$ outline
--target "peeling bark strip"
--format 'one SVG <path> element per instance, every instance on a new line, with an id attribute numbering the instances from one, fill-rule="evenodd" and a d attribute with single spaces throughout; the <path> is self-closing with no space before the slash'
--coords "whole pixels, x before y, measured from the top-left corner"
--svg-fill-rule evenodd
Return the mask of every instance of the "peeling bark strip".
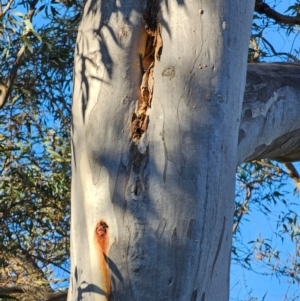
<path id="1" fill-rule="evenodd" d="M 163 42 L 162 42 L 160 26 L 157 21 L 157 16 L 159 9 L 159 0 L 147 0 L 147 6 L 143 14 L 143 21 L 145 24 L 145 34 L 147 35 L 146 39 L 145 50 L 143 54 L 141 54 L 141 62 L 143 75 L 140 90 L 140 94 L 137 111 L 133 113 L 131 123 L 131 128 L 130 128 L 132 139 L 136 144 L 147 129 L 149 120 L 148 114 L 146 116 L 147 108 L 151 106 L 151 102 L 153 93 L 154 82 L 153 73 L 156 59 L 159 62 L 162 50 Z"/>
<path id="2" fill-rule="evenodd" d="M 102 277 L 107 300 L 111 299 L 110 298 L 110 280 L 107 261 L 106 261 L 108 245 L 108 228 L 109 228 L 106 222 L 105 222 L 101 220 L 96 224 L 95 233 L 95 237 L 96 247 L 98 251 L 99 260 L 100 264 L 100 268 Z"/>

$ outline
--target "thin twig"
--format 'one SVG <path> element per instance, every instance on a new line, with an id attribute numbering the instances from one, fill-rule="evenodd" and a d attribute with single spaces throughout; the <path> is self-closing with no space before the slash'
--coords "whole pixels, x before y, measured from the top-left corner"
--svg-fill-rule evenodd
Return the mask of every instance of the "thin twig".
<path id="1" fill-rule="evenodd" d="M 288 171 L 289 176 L 290 176 L 298 190 L 300 190 L 300 178 L 299 174 L 297 170 L 293 164 L 294 163 L 283 163 L 284 167 L 285 166 Z"/>
<path id="2" fill-rule="evenodd" d="M 272 168 L 278 172 L 280 172 L 290 177 L 293 181 L 297 189 L 300 190 L 300 176 L 297 170 L 291 162 L 286 163 L 282 163 L 288 171 L 289 172 L 287 172 L 280 168 L 271 164 L 267 163 L 263 161 L 254 160 L 253 163 L 256 163 L 266 167 Z"/>
<path id="3" fill-rule="evenodd" d="M 0 83 L 0 109 L 4 106 L 7 101 L 9 96 L 18 70 L 20 66 L 25 53 L 26 48 L 24 44 L 23 44 L 18 53 L 12 68 L 9 74 L 5 85 Z M 38 1 L 39 0 L 35 0 L 31 2 L 30 3 L 30 8 L 28 12 L 27 17 L 30 21 L 31 23 L 34 14 L 36 5 Z M 12 2 L 13 0 L 9 1 Z"/>
<path id="4" fill-rule="evenodd" d="M 283 170 L 279 167 L 275 165 L 268 163 L 264 161 L 257 160 L 253 160 L 252 162 L 260 165 L 263 166 L 270 168 L 273 168 L 275 171 L 280 172 L 286 175 L 288 175 L 288 173 Z"/>
<path id="5" fill-rule="evenodd" d="M 295 62 L 299 62 L 299 61 L 296 57 L 289 53 L 283 52 L 277 52 L 271 43 L 268 41 L 263 37 L 261 37 L 262 41 L 265 43 L 266 43 L 273 53 L 273 55 L 278 56 L 284 56 L 282 55 L 286 56 L 291 59 Z"/>
<path id="6" fill-rule="evenodd" d="M 255 5 L 255 11 L 260 14 L 264 14 L 268 17 L 274 20 L 278 23 L 280 23 L 288 25 L 299 25 L 300 23 L 300 16 L 287 16 L 279 13 L 273 9 L 267 4 L 265 3 L 261 0 L 256 0 Z"/>
<path id="7" fill-rule="evenodd" d="M 2 4 L 1 4 L 0 8 L 1 6 L 0 16 L 4 15 L 10 8 L 14 0 L 10 0 L 7 4 L 3 12 L 2 9 Z"/>
<path id="8" fill-rule="evenodd" d="M 246 211 L 243 209 L 246 208 L 251 198 L 252 194 L 253 187 L 247 187 L 247 190 L 246 197 L 241 205 L 239 210 L 237 210 L 235 214 L 238 215 L 237 220 L 234 224 L 232 232 L 235 234 L 238 226 L 240 223 L 243 216 Z"/>
<path id="9" fill-rule="evenodd" d="M 1 84 L 0 85 L 0 109 L 4 106 L 7 101 L 15 78 L 18 70 L 21 64 L 21 62 L 25 52 L 25 45 L 23 45 L 19 51 L 17 55 L 16 59 L 10 72 L 6 83 L 5 85 Z"/>

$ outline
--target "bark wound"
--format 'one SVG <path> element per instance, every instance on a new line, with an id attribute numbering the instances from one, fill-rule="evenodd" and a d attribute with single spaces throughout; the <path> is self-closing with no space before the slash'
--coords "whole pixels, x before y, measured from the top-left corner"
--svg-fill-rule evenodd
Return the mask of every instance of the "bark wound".
<path id="1" fill-rule="evenodd" d="M 146 41 L 144 47 L 144 53 L 140 55 L 143 76 L 141 81 L 140 92 L 137 109 L 132 115 L 130 131 L 133 142 L 137 143 L 143 134 L 147 129 L 149 121 L 148 115 L 146 115 L 148 107 L 150 107 L 153 93 L 154 83 L 153 73 L 155 64 L 155 62 L 160 60 L 160 56 L 162 51 L 162 47 L 161 28 L 157 21 L 157 16 L 159 9 L 159 0 L 147 0 L 147 6 L 143 14 L 143 20 L 145 27 L 144 36 L 142 37 L 142 41 Z"/>
<path id="2" fill-rule="evenodd" d="M 107 223 L 102 220 L 101 220 L 96 224 L 95 233 L 95 237 L 96 245 L 99 257 L 100 266 L 101 274 L 103 280 L 103 284 L 105 291 L 107 299 L 108 301 L 110 298 L 110 280 L 107 261 L 106 262 L 108 247 L 108 227 Z"/>

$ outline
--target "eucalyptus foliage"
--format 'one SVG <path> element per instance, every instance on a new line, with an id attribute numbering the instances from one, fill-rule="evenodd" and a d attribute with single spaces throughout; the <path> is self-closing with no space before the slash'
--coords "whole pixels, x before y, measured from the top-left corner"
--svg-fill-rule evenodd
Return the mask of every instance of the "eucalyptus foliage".
<path id="1" fill-rule="evenodd" d="M 70 208 L 70 159 L 71 155 L 70 140 L 73 51 L 75 43 L 77 27 L 82 9 L 79 5 L 68 8 L 59 3 L 20 1 L 19 0 L 2 3 L 2 13 L 0 20 L 0 40 L 1 62 L 0 67 L 1 83 L 5 84 L 21 47 L 25 44 L 25 51 L 7 103 L 0 112 L 0 262 L 0 286 L 15 285 L 39 286 L 41 291 L 52 291 L 53 288 L 66 287 L 69 268 L 69 230 Z M 26 289 L 27 296 L 36 292 Z M 29 17 L 34 5 L 34 11 L 30 20 Z"/>

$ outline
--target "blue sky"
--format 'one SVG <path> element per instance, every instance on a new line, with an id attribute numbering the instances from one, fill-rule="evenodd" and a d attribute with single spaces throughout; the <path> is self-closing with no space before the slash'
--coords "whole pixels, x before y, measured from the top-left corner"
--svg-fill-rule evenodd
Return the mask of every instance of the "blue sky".
<path id="1" fill-rule="evenodd" d="M 264 276 L 250 271 L 237 265 L 231 265 L 231 287 L 230 292 L 231 296 L 230 301 L 274 301 L 291 300 L 296 301 L 300 300 L 300 288 L 298 283 L 292 283 L 291 279 L 283 277 L 277 278 L 274 276 Z M 270 238 L 280 251 L 280 257 L 285 258 L 291 258 L 295 251 L 295 245 L 291 241 L 286 239 L 282 242 L 274 233 L 276 230 L 276 222 L 272 215 L 276 216 L 281 210 L 285 210 L 283 205 L 278 204 L 276 207 L 274 207 L 269 219 L 266 219 L 265 215 L 258 211 L 254 212 L 246 217 L 249 219 L 241 225 L 241 230 L 243 234 L 244 244 L 248 241 L 254 240 L 258 237 Z M 285 30 L 278 30 L 277 25 L 266 29 L 263 33 L 263 37 L 267 39 L 273 46 L 277 52 L 286 52 L 295 55 L 295 50 L 300 49 L 300 28 L 296 27 L 295 33 L 291 34 L 287 36 Z M 293 195 L 293 191 L 295 186 L 290 179 L 284 189 L 287 193 L 284 198 L 289 202 L 297 204 L 291 207 L 296 213 L 300 215 L 300 200 L 299 195 Z M 286 11 L 289 6 L 295 4 L 296 0 L 283 1 L 275 1 L 271 2 L 267 1 L 270 6 L 277 3 L 276 10 L 282 13 Z M 258 268 L 260 265 L 259 260 L 256 260 Z M 300 163 L 296 164 L 300 172 Z"/>
<path id="2" fill-rule="evenodd" d="M 298 284 L 293 284 L 291 280 L 285 277 L 276 278 L 276 276 L 264 276 L 248 270 L 238 265 L 231 265 L 231 288 L 230 292 L 231 296 L 230 300 L 235 301 L 257 300 L 258 301 L 300 300 L 300 289 Z M 295 251 L 295 245 L 288 239 L 282 240 L 276 237 L 275 232 L 282 229 L 276 229 L 276 218 L 279 212 L 286 209 L 282 204 L 278 203 L 274 208 L 268 220 L 265 215 L 258 211 L 253 212 L 246 217 L 248 221 L 242 222 L 241 229 L 244 243 L 254 240 L 258 237 L 265 238 L 270 238 L 272 241 L 272 245 L 275 245 L 280 252 L 280 256 L 283 260 L 292 256 Z M 292 181 L 289 180 L 284 190 L 288 192 L 285 196 L 285 199 L 289 202 L 299 204 L 300 200 L 299 195 L 293 195 L 293 191 L 295 187 Z M 253 255 L 253 258 L 256 268 L 261 272 L 271 272 L 264 268 L 260 268 L 261 264 L 259 260 L 256 260 Z M 293 210 L 299 214 L 300 214 L 300 207 L 297 205 L 292 206 Z M 300 164 L 297 164 L 299 170 L 300 168 Z"/>

